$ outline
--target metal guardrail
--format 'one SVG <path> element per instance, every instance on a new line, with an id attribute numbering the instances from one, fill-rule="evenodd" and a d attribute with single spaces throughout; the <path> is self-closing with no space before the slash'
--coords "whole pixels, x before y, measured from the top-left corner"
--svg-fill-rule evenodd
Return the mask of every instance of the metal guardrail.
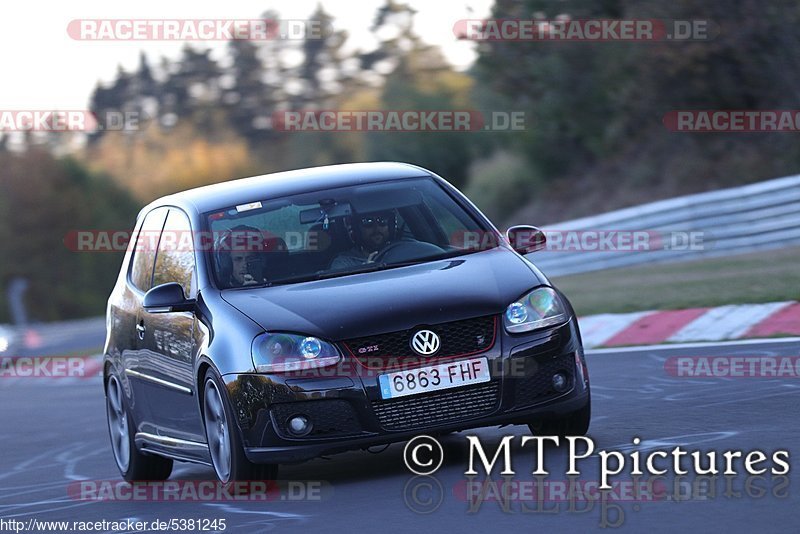
<path id="1" fill-rule="evenodd" d="M 660 262 L 671 262 L 730 255 L 800 245 L 800 175 L 732 188 L 674 198 L 551 225 L 542 228 L 550 237 L 557 233 L 562 240 L 572 234 L 577 238 L 592 231 L 621 232 L 646 231 L 653 235 L 685 237 L 688 232 L 703 240 L 701 247 L 665 249 L 656 238 L 656 245 L 646 250 L 575 250 L 574 246 L 559 250 L 553 245 L 528 257 L 549 276 L 560 276 L 620 267 Z"/>

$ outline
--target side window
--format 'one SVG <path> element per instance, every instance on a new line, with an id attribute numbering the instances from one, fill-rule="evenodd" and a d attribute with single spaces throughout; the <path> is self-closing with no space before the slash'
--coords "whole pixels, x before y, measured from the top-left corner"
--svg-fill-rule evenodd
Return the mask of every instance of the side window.
<path id="1" fill-rule="evenodd" d="M 138 235 L 134 255 L 132 259 L 131 276 L 131 282 L 142 291 L 150 290 L 155 257 L 160 235 L 167 212 L 167 208 L 157 208 L 146 215 Z"/>
<path id="2" fill-rule="evenodd" d="M 176 282 L 182 286 L 187 297 L 192 295 L 195 264 L 191 226 L 188 217 L 178 209 L 170 209 L 158 248 L 153 283 L 154 287 L 165 283 Z"/>

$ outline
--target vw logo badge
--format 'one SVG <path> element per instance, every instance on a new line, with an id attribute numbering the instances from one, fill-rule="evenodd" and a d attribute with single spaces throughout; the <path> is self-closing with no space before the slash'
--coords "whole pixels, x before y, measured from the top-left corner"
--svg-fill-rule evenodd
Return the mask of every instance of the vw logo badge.
<path id="1" fill-rule="evenodd" d="M 435 354 L 440 349 L 440 337 L 435 332 L 428 330 L 420 330 L 414 334 L 411 340 L 411 348 L 420 355 L 427 356 Z"/>

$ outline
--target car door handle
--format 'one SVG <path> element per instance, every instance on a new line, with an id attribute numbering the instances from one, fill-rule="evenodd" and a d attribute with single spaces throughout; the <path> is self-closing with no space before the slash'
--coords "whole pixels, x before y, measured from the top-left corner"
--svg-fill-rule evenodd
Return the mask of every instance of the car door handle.
<path id="1" fill-rule="evenodd" d="M 139 339 L 142 340 L 144 339 L 145 331 L 146 329 L 144 325 L 140 323 L 136 325 L 136 329 L 138 334 Z"/>

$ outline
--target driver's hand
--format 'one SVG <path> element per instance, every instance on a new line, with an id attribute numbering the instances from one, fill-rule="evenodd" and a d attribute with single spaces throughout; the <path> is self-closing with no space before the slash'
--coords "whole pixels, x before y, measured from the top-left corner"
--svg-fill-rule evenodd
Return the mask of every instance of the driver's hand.
<path id="1" fill-rule="evenodd" d="M 253 278 L 253 276 L 249 274 L 245 274 L 244 276 L 243 285 L 242 283 L 243 286 L 254 285 L 258 284 L 259 282 Z"/>
<path id="2" fill-rule="evenodd" d="M 371 253 L 370 253 L 367 259 L 367 262 L 365 263 L 372 263 L 376 260 L 375 259 L 379 253 L 379 251 L 375 251 Z"/>

